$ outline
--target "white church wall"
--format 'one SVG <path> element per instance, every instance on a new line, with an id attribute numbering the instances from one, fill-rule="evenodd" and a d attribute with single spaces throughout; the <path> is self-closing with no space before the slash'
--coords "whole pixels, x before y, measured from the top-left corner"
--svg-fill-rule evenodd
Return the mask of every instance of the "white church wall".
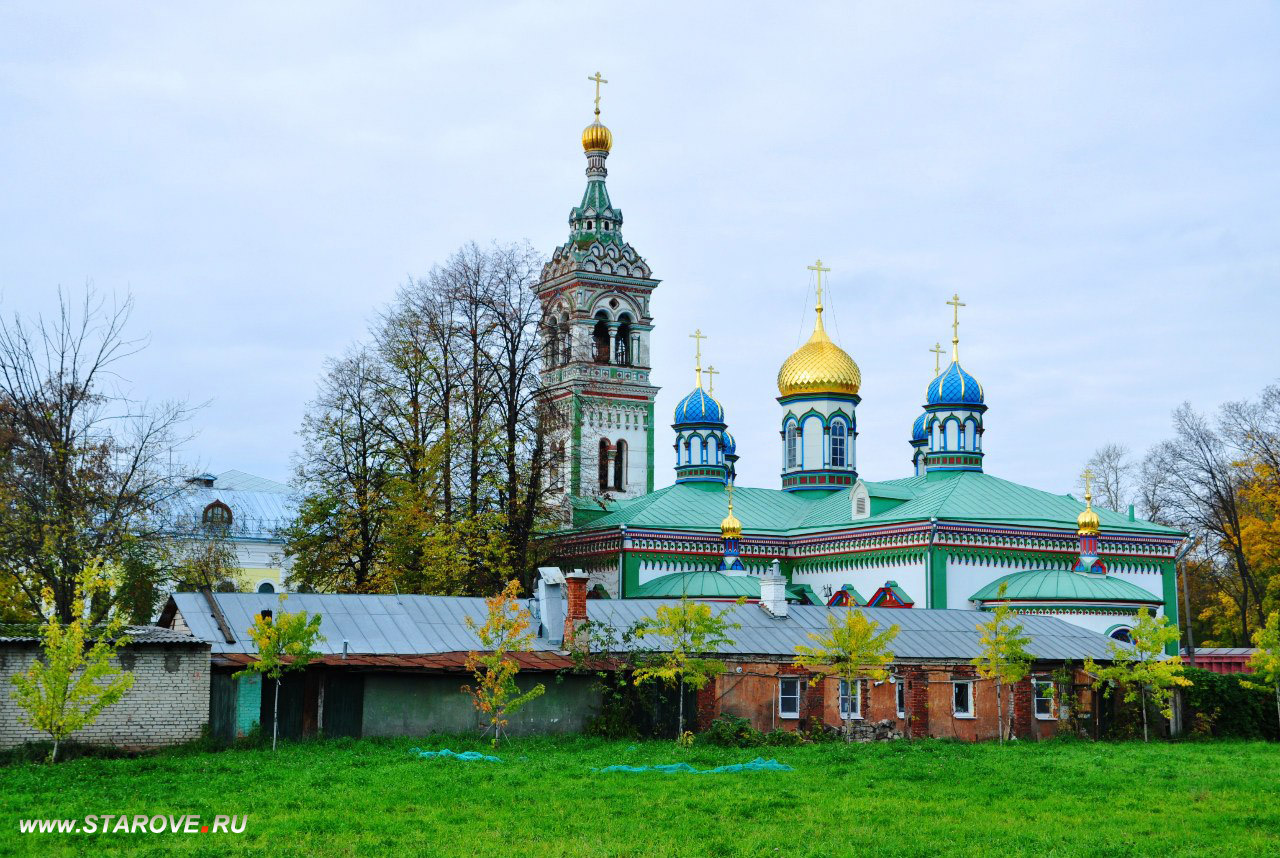
<path id="1" fill-rule="evenodd" d="M 919 609 L 925 608 L 927 600 L 926 575 L 924 564 L 920 563 L 828 570 L 809 572 L 798 570 L 792 572 L 792 584 L 807 584 L 821 597 L 826 598 L 823 588 L 829 585 L 833 594 L 846 585 L 851 585 L 867 600 L 889 580 L 896 581 Z"/>
<path id="2" fill-rule="evenodd" d="M 821 418 L 812 415 L 803 422 L 803 447 L 802 466 L 806 469 L 818 469 L 824 466 L 823 448 L 824 444 L 824 434 Z"/>
<path id="3" fill-rule="evenodd" d="M 1155 597 L 1163 601 L 1163 575 L 1157 570 L 1137 572 L 1133 571 L 1126 571 L 1122 568 L 1118 571 L 1108 571 L 1109 575 L 1133 584 L 1149 592 Z"/>

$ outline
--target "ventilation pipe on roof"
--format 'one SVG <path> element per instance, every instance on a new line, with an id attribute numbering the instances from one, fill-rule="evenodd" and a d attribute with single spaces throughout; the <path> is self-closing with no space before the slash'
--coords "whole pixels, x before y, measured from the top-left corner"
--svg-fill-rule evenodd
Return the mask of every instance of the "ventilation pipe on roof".
<path id="1" fill-rule="evenodd" d="M 781 576 L 779 560 L 774 559 L 772 563 L 768 574 L 760 579 L 760 607 L 767 614 L 776 618 L 786 618 L 788 611 L 785 586 L 787 581 Z"/>
<path id="2" fill-rule="evenodd" d="M 536 586 L 537 612 L 540 625 L 539 636 L 544 638 L 550 643 L 559 645 L 563 640 L 565 613 L 565 578 L 559 567 L 539 567 L 539 578 Z"/>

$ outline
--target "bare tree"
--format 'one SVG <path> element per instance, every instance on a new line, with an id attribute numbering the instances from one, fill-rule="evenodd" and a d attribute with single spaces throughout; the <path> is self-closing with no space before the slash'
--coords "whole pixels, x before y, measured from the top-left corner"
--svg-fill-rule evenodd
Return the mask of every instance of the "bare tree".
<path id="1" fill-rule="evenodd" d="M 302 497 L 298 516 L 285 533 L 286 554 L 294 558 L 290 579 L 320 590 L 351 592 L 376 591 L 375 579 L 382 562 L 382 539 L 388 513 L 387 485 L 390 479 L 384 437 L 379 430 L 375 391 L 381 380 L 369 350 L 356 348 L 342 359 L 331 361 L 300 432 L 304 444 L 296 458 L 294 486 Z"/>
<path id="2" fill-rule="evenodd" d="M 1098 448 L 1085 465 L 1092 473 L 1094 479 L 1093 488 L 1095 499 L 1101 507 L 1117 511 L 1124 511 L 1131 502 L 1134 495 L 1133 482 L 1135 467 L 1127 447 L 1121 444 L 1109 443 Z M 1078 484 L 1083 490 L 1083 479 Z"/>
<path id="3" fill-rule="evenodd" d="M 1174 411 L 1174 437 L 1152 447 L 1143 466 L 1143 473 L 1153 481 L 1147 489 L 1153 506 L 1164 520 L 1204 537 L 1205 550 L 1219 559 L 1214 571 L 1224 591 L 1238 604 L 1243 639 L 1248 640 L 1251 625 L 1262 622 L 1263 591 L 1246 554 L 1241 491 L 1246 472 L 1238 466 L 1240 451 L 1233 448 L 1218 427 L 1186 403 Z"/>
<path id="4" fill-rule="evenodd" d="M 58 314 L 52 319 L 0 321 L 0 575 L 20 591 L 31 614 L 44 617 L 43 589 L 53 592 L 53 610 L 65 623 L 70 621 L 84 567 L 95 558 L 108 562 L 121 560 L 129 544 L 162 539 L 154 521 L 168 499 L 182 487 L 167 468 L 190 410 L 180 403 L 151 404 L 135 401 L 121 387 L 117 367 L 142 349 L 145 343 L 125 336 L 133 301 L 108 302 L 89 287 L 76 304 L 60 289 Z M 111 602 L 99 597 L 90 609 L 95 620 L 105 615 Z"/>

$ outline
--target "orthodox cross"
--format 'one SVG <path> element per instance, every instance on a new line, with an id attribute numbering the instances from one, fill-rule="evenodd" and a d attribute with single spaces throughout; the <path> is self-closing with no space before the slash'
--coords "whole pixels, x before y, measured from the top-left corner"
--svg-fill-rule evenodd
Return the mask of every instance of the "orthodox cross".
<path id="1" fill-rule="evenodd" d="M 715 370 L 713 364 L 706 369 L 705 373 L 708 377 L 708 393 L 713 395 L 714 391 L 714 375 L 719 374 L 719 372 Z"/>
<path id="2" fill-rule="evenodd" d="M 967 305 L 959 300 L 957 292 L 950 301 L 946 302 L 948 305 L 953 307 L 953 337 L 952 341 L 953 347 L 953 361 L 958 362 L 958 309 Z"/>
<path id="3" fill-rule="evenodd" d="M 1092 497 L 1091 490 L 1091 480 L 1093 479 L 1094 475 L 1091 469 L 1086 468 L 1082 475 L 1085 485 L 1085 494 L 1086 506 L 1091 508 L 1091 501 Z"/>
<path id="4" fill-rule="evenodd" d="M 701 363 L 701 341 L 707 337 L 697 328 L 694 333 L 689 335 L 691 338 L 695 339 L 696 347 L 696 362 L 695 366 L 696 380 L 697 387 L 701 387 L 702 374 Z"/>
<path id="5" fill-rule="evenodd" d="M 732 515 L 733 509 L 733 485 L 731 482 L 726 485 L 726 489 L 728 500 L 728 511 L 730 515 Z"/>
<path id="6" fill-rule="evenodd" d="M 935 343 L 935 348 L 928 350 L 935 355 L 935 379 L 940 373 L 940 362 L 941 356 L 944 352 L 939 343 Z"/>
<path id="7" fill-rule="evenodd" d="M 600 104 L 600 88 L 601 84 L 608 84 L 607 80 L 602 78 L 601 74 L 598 70 L 593 76 L 589 76 L 588 80 L 595 82 L 595 95 L 594 102 L 595 108 L 594 112 L 597 117 L 600 113 L 599 102 Z"/>
<path id="8" fill-rule="evenodd" d="M 823 267 L 821 259 L 817 259 L 814 265 L 807 266 L 807 269 L 816 272 L 817 282 L 816 288 L 817 296 L 817 311 L 820 315 L 823 309 L 822 304 L 822 273 L 831 271 L 830 267 Z"/>

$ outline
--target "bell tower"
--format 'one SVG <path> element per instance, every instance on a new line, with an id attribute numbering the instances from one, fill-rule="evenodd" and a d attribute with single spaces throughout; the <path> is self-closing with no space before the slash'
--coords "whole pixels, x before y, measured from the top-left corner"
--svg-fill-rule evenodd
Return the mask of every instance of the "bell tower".
<path id="1" fill-rule="evenodd" d="M 600 86 L 608 82 L 598 72 L 589 78 L 595 85 L 595 119 L 582 133 L 587 183 L 581 202 L 569 212 L 570 239 L 554 250 L 535 288 L 543 311 L 544 356 L 539 397 L 544 418 L 550 422 L 548 482 L 568 516 L 574 500 L 629 499 L 651 492 L 654 486 L 654 401 L 659 388 L 650 384 L 650 294 L 660 281 L 652 278 L 649 266 L 621 236 L 622 212 L 612 205 L 606 185 L 606 161 L 612 148 L 612 133 L 600 120 Z"/>

